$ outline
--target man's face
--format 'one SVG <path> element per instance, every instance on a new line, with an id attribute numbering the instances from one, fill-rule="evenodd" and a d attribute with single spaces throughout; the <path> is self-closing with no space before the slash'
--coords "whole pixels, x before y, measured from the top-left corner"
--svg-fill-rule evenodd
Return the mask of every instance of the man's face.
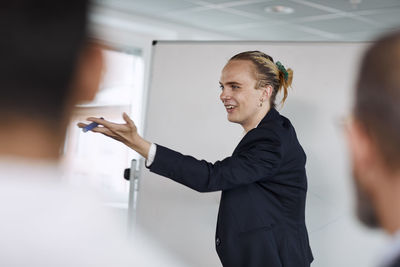
<path id="1" fill-rule="evenodd" d="M 252 123 L 252 121 L 260 111 L 260 102 L 263 96 L 263 90 L 259 89 L 260 90 L 255 89 L 257 82 L 255 78 L 255 68 L 252 62 L 248 60 L 233 60 L 228 62 L 222 71 L 220 80 L 221 92 L 220 98 L 226 108 L 228 120 L 231 122 L 239 123 L 244 127 Z M 265 105 L 264 101 L 263 105 Z"/>
<path id="2" fill-rule="evenodd" d="M 372 170 L 374 167 L 369 163 L 374 155 L 372 155 L 373 151 L 371 148 L 371 140 L 365 133 L 360 124 L 353 121 L 348 123 L 347 136 L 352 162 L 352 170 L 353 178 L 356 194 L 356 214 L 360 221 L 367 226 L 372 228 L 376 228 L 380 226 L 377 214 L 373 204 L 372 195 L 372 191 L 376 189 L 371 181 L 375 180 L 376 176 L 371 179 L 371 175 L 374 175 Z"/>

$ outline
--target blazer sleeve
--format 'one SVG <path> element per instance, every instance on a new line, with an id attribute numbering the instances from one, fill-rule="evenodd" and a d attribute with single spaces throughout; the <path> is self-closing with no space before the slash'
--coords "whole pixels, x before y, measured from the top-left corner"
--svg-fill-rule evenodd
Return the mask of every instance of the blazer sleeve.
<path id="1" fill-rule="evenodd" d="M 243 138 L 247 139 L 243 148 L 238 152 L 233 155 L 215 163 L 211 163 L 204 160 L 198 160 L 191 156 L 184 155 L 180 153 L 159 145 L 157 145 L 157 152 L 153 163 L 150 167 L 150 171 L 169 178 L 188 187 L 200 192 L 208 192 L 231 189 L 243 185 L 253 183 L 257 181 L 267 181 L 273 177 L 279 167 L 283 157 L 282 153 L 282 145 L 278 135 L 274 134 L 270 131 L 251 131 Z"/>

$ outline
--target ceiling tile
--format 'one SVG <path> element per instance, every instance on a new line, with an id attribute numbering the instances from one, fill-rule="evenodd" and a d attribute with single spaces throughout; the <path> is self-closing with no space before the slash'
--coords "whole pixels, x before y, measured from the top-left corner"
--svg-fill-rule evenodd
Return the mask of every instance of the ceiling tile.
<path id="1" fill-rule="evenodd" d="M 368 15 L 367 15 L 362 16 L 382 24 L 385 28 L 400 27 L 400 6 L 399 8 L 395 8 L 385 11 L 387 12 Z"/>
<path id="2" fill-rule="evenodd" d="M 339 34 L 343 33 L 356 32 L 360 32 L 370 30 L 372 29 L 372 26 L 363 22 L 358 21 L 351 18 L 337 18 L 335 19 L 324 20 L 320 21 L 308 22 L 299 23 L 299 25 L 307 26 L 308 27 L 323 31 Z M 375 26 L 374 31 L 376 28 Z"/>
<path id="3" fill-rule="evenodd" d="M 344 39 L 348 41 L 352 41 L 356 42 L 368 40 L 374 40 L 384 33 L 382 32 L 384 31 L 365 31 L 363 32 L 351 32 L 343 34 L 342 34 Z"/>
<path id="4" fill-rule="evenodd" d="M 254 40 L 275 41 L 293 41 L 320 40 L 324 39 L 319 36 L 301 31 L 295 28 L 290 25 L 282 25 L 278 27 L 274 25 L 269 24 L 260 25 L 255 27 L 248 28 L 243 31 L 238 31 L 234 32 L 239 36 L 247 40 Z"/>
<path id="5" fill-rule="evenodd" d="M 307 6 L 300 4 L 295 3 L 287 0 L 276 0 L 274 1 L 269 1 L 265 3 L 259 3 L 239 6 L 234 8 L 236 9 L 256 14 L 256 15 L 263 16 L 269 19 L 285 20 L 290 19 L 301 17 L 311 16 L 322 15 L 328 14 L 328 12 L 317 9 Z M 277 5 L 286 6 L 294 9 L 294 12 L 290 14 L 277 14 L 267 13 L 264 8 L 275 6 Z"/>
<path id="6" fill-rule="evenodd" d="M 369 10 L 386 8 L 388 9 L 398 7 L 400 7 L 400 1 L 398 0 L 360 0 L 361 3 L 354 5 L 351 4 L 350 0 L 334 0 L 336 1 L 328 0 L 308 0 L 304 2 L 308 2 L 326 6 L 329 7 L 341 10 L 341 11 L 352 12 L 364 10 Z"/>
<path id="7" fill-rule="evenodd" d="M 202 2 L 212 4 L 221 4 L 230 3 L 237 2 L 239 1 L 225 0 L 206 0 L 204 1 L 200 1 Z M 246 1 L 242 1 L 240 2 L 244 2 Z"/>
<path id="8" fill-rule="evenodd" d="M 134 1 L 128 0 L 96 0 L 96 3 L 111 7 L 133 12 L 138 13 L 148 14 L 154 16 L 161 16 L 164 12 L 168 12 L 196 7 L 199 6 L 195 4 L 187 1 L 177 0 L 132 0 Z"/>
<path id="9" fill-rule="evenodd" d="M 174 17 L 174 19 L 185 23 L 194 25 L 199 27 L 212 29 L 217 30 L 220 28 L 234 24 L 243 24 L 255 22 L 257 21 L 248 17 L 244 17 L 233 14 L 227 13 L 220 10 L 204 10 L 206 11 L 193 12 L 181 13 L 178 17 Z"/>

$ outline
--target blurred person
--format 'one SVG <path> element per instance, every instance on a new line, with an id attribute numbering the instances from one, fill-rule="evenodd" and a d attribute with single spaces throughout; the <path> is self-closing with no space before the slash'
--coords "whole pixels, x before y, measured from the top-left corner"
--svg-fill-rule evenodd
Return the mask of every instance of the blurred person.
<path id="1" fill-rule="evenodd" d="M 87 119 L 100 124 L 92 131 L 101 133 L 123 143 L 137 152 L 147 159 L 146 166 L 153 172 L 166 177 L 200 192 L 222 191 L 217 223 L 215 242 L 216 250 L 224 267 L 304 267 L 309 266 L 313 259 L 305 223 L 305 212 L 307 181 L 305 166 L 306 162 L 306 155 L 297 138 L 295 130 L 291 122 L 276 110 L 276 97 L 279 91 L 283 93 L 282 105 L 286 98 L 293 76 L 293 71 L 284 67 L 280 62 L 274 62 L 272 57 L 259 51 L 246 51 L 233 56 L 222 70 L 220 81 L 221 94 L 219 98 L 226 109 L 228 121 L 242 125 L 244 132 L 244 136 L 230 157 L 213 163 L 187 156 L 157 144 L 153 144 L 139 136 L 135 124 L 127 115 L 122 114 L 126 124 L 116 124 L 103 119 L 93 118 Z M 86 123 L 79 123 L 78 127 L 86 127 Z"/>
<path id="2" fill-rule="evenodd" d="M 357 199 L 357 214 L 362 223 L 373 228 L 382 228 L 393 238 L 392 242 L 383 258 L 381 267 L 400 267 L 400 261 L 400 30 L 380 38 L 367 50 L 363 58 L 357 84 L 352 118 L 347 123 L 347 136 L 352 163 Z"/>
<path id="3" fill-rule="evenodd" d="M 82 0 L 56 1 L 42 1 L 15 0 L 2 3 L 0 10 L 0 31 L 2 35 L 0 42 L 0 216 L 0 266 L 75 266 L 180 266 L 177 262 L 172 263 L 171 257 L 144 236 L 141 243 L 134 247 L 129 246 L 120 225 L 105 211 L 99 200 L 85 190 L 69 187 L 65 182 L 64 173 L 60 164 L 66 130 L 74 106 L 79 102 L 92 100 L 97 92 L 102 71 L 102 53 L 99 45 L 88 41 L 87 34 L 88 1 Z"/>

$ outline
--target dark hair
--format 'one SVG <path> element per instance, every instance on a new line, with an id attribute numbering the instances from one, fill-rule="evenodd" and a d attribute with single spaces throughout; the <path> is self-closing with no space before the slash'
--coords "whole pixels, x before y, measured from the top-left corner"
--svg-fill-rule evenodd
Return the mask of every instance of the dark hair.
<path id="1" fill-rule="evenodd" d="M 395 168 L 399 168 L 400 158 L 400 30 L 381 38 L 368 49 L 363 58 L 356 89 L 356 94 L 354 112 L 355 116 L 365 128 L 370 136 L 376 141 L 382 155 L 389 167 Z"/>
<path id="2" fill-rule="evenodd" d="M 283 69 L 282 70 L 283 66 L 279 67 L 278 61 L 276 64 L 271 56 L 259 51 L 245 51 L 234 56 L 229 60 L 250 60 L 254 64 L 256 73 L 255 74 L 257 82 L 256 89 L 267 85 L 271 85 L 273 87 L 273 91 L 270 100 L 270 107 L 276 107 L 275 101 L 277 93 L 283 89 L 284 91 L 284 95 L 281 103 L 283 104 L 287 97 L 288 89 L 291 85 L 293 77 L 293 70 L 289 68 L 290 69 Z"/>
<path id="3" fill-rule="evenodd" d="M 62 114 L 64 105 L 69 93 L 70 85 L 72 81 L 78 57 L 86 37 L 86 30 L 88 6 L 88 0 L 71 0 L 65 1 L 51 0 L 12 0 L 1 4 L 0 13 L 0 32 L 2 32 L 2 38 L 0 42 L 0 115 L 14 114 L 51 119 L 57 119 Z"/>

